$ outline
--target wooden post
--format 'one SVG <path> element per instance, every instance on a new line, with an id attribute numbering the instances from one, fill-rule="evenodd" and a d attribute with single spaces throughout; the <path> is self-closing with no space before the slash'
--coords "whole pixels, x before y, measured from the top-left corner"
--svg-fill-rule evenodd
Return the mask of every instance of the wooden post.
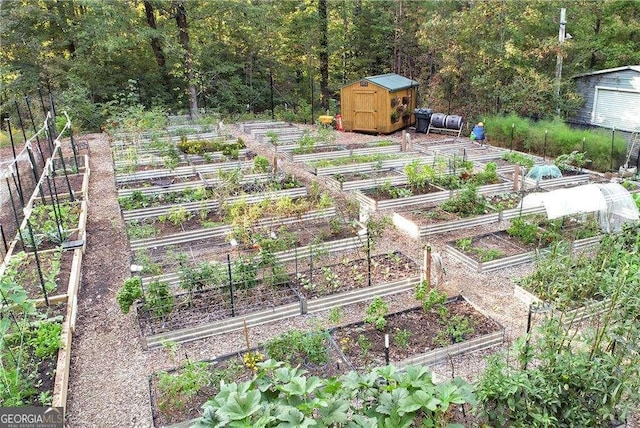
<path id="1" fill-rule="evenodd" d="M 275 156 L 273 158 L 273 171 L 275 175 L 278 171 L 278 158 L 279 157 Z"/>
<path id="2" fill-rule="evenodd" d="M 412 151 L 412 145 L 411 136 L 412 135 L 408 134 L 406 136 L 406 142 L 407 142 L 406 146 L 406 150 L 408 151 Z"/>
<path id="3" fill-rule="evenodd" d="M 516 192 L 519 190 L 519 180 L 520 170 L 520 166 L 519 164 L 515 164 L 515 166 L 513 176 L 513 191 Z"/>
<path id="4" fill-rule="evenodd" d="M 430 245 L 426 245 L 424 249 L 424 262 L 425 280 L 430 287 L 431 284 L 431 247 Z"/>
<path id="5" fill-rule="evenodd" d="M 401 151 L 404 152 L 406 151 L 406 134 L 407 136 L 406 130 L 404 130 L 402 131 L 401 144 Z"/>
<path id="6" fill-rule="evenodd" d="M 246 320 L 243 320 L 244 332 L 244 333 L 246 344 L 247 351 L 251 350 L 250 349 L 250 344 L 248 334 L 248 330 L 246 322 Z"/>

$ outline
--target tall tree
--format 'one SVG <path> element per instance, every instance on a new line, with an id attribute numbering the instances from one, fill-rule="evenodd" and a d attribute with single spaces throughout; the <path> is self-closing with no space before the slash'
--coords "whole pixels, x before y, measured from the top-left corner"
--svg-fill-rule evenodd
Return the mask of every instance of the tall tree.
<path id="1" fill-rule="evenodd" d="M 158 27 L 156 21 L 156 13 L 153 5 L 150 0 L 144 0 L 144 4 L 146 19 L 147 23 L 153 32 L 150 38 L 150 44 L 164 84 L 166 92 L 170 92 L 171 88 L 171 84 L 169 75 L 167 71 L 165 54 L 164 53 L 160 39 L 157 33 L 158 31 Z"/>
<path id="2" fill-rule="evenodd" d="M 320 61 L 320 74 L 321 76 L 320 85 L 322 97 L 321 103 L 323 108 L 328 108 L 328 101 L 331 96 L 331 92 L 329 89 L 329 62 L 328 39 L 327 1 L 328 0 L 318 0 L 319 27 L 320 37 L 319 59 Z"/>
<path id="3" fill-rule="evenodd" d="M 189 108 L 191 117 L 197 117 L 199 114 L 197 96 L 197 90 L 195 84 L 195 76 L 194 67 L 191 49 L 187 19 L 187 14 L 184 1 L 177 1 L 173 0 L 172 4 L 178 29 L 178 38 L 184 54 L 184 72 L 189 98 Z"/>

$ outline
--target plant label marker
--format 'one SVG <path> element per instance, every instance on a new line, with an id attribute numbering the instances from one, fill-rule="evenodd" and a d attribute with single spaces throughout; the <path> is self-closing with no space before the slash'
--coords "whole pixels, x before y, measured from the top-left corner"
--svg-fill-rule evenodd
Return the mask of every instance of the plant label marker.
<path id="1" fill-rule="evenodd" d="M 387 334 L 385 334 L 385 361 L 386 365 L 389 365 L 389 360 L 390 362 L 389 355 L 389 335 Z"/>

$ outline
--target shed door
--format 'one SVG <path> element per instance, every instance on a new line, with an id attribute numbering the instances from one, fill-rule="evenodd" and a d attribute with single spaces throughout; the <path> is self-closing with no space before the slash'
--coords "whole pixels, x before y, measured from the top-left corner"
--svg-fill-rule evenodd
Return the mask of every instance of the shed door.
<path id="1" fill-rule="evenodd" d="M 353 129 L 356 130 L 373 131 L 377 130 L 377 126 L 376 119 L 377 115 L 375 101 L 375 97 L 376 91 L 369 90 L 367 91 L 362 90 L 360 91 L 354 91 L 353 98 L 353 118 L 354 116 Z"/>
<path id="2" fill-rule="evenodd" d="M 591 117 L 591 122 L 596 125 L 628 131 L 632 131 L 640 129 L 640 92 L 625 90 L 619 90 L 614 88 L 596 87 L 594 105 Z"/>

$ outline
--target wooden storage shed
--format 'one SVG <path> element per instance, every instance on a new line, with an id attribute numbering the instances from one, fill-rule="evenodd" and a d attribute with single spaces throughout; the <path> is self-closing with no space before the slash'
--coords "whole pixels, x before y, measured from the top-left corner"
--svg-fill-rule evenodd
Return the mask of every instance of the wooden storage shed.
<path id="1" fill-rule="evenodd" d="M 393 73 L 381 75 L 367 77 L 344 86 L 341 89 L 341 109 L 342 125 L 346 131 L 358 131 L 372 133 L 390 133 L 413 124 L 415 119 L 413 114 L 416 104 L 418 82 Z"/>

